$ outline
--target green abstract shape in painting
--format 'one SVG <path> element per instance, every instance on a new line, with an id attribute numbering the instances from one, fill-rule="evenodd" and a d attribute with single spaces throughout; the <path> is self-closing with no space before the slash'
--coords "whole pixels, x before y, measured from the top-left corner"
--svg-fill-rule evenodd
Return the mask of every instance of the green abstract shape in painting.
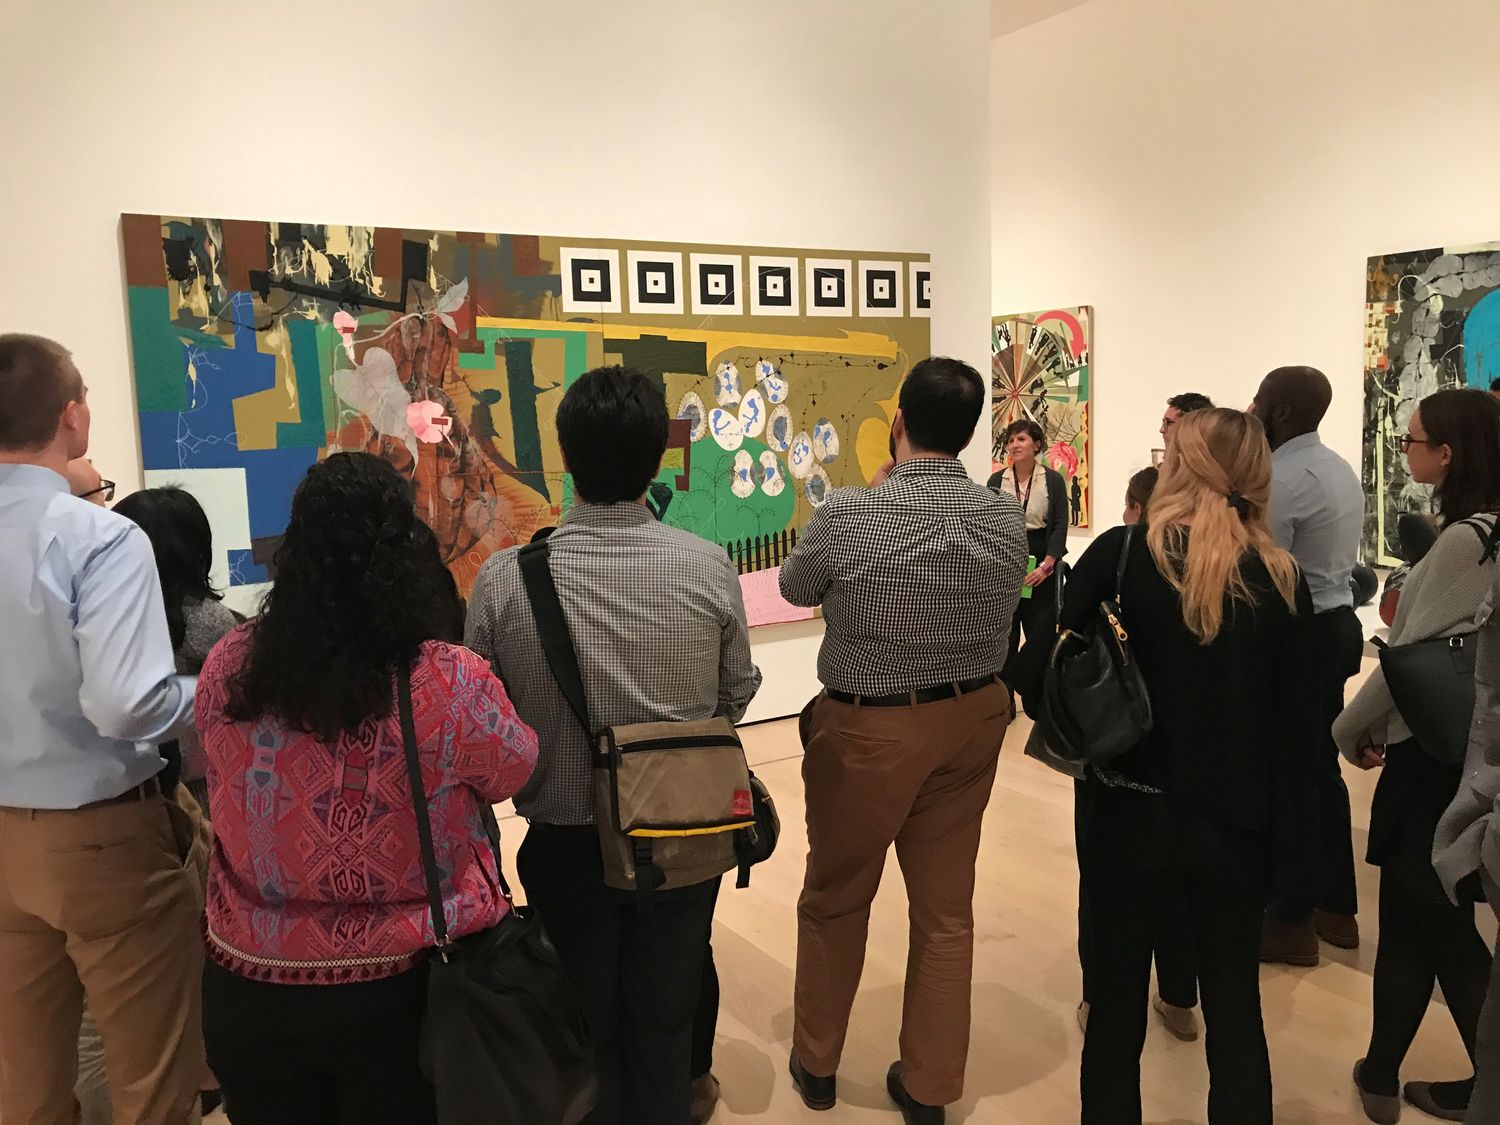
<path id="1" fill-rule="evenodd" d="M 139 411 L 144 412 L 179 412 L 188 409 L 186 382 L 186 355 L 178 329 L 171 322 L 166 288 L 131 286 L 128 293 L 131 339 Z"/>
<path id="2" fill-rule="evenodd" d="M 778 496 L 768 496 L 758 487 L 750 496 L 742 499 L 733 495 L 730 486 L 735 457 L 740 450 L 726 451 L 711 439 L 705 437 L 692 445 L 689 488 L 688 492 L 674 492 L 663 521 L 723 545 L 752 537 L 779 533 L 791 525 L 796 507 L 798 482 L 785 475 L 785 486 Z M 761 442 L 746 438 L 741 447 L 758 464 L 761 454 L 770 447 Z M 678 471 L 670 468 L 656 478 L 670 484 L 674 482 Z"/>
<path id="3" fill-rule="evenodd" d="M 276 428 L 276 447 L 281 449 L 298 448 L 321 448 L 325 443 L 327 434 L 323 388 L 325 380 L 320 357 L 321 350 L 317 325 L 312 320 L 288 319 L 286 325 L 290 340 L 292 363 L 296 386 L 299 417 L 297 422 L 278 422 Z"/>

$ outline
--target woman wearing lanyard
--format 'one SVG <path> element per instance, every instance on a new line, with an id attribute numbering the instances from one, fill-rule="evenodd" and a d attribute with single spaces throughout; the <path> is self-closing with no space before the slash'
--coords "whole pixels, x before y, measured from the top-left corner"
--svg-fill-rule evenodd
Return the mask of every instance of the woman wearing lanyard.
<path id="1" fill-rule="evenodd" d="M 1018 651 L 1023 625 L 1028 640 L 1052 629 L 1055 615 L 1054 568 L 1067 552 L 1066 537 L 1069 524 L 1067 485 L 1062 475 L 1044 464 L 1045 434 L 1039 425 L 1027 417 L 1011 422 L 1004 435 L 1009 464 L 990 478 L 988 487 L 1014 497 L 1024 510 L 1029 551 L 1038 564 L 1025 580 L 1032 593 L 1020 601 L 1012 623 L 1011 655 Z"/>

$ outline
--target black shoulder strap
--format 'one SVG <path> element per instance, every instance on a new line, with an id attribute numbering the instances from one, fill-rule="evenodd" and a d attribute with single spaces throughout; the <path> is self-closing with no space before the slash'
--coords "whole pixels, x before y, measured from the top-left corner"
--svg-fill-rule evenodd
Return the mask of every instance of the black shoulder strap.
<path id="1" fill-rule="evenodd" d="M 575 648 L 559 599 L 549 564 L 550 552 L 548 541 L 544 539 L 521 548 L 518 557 L 522 577 L 547 662 L 565 699 L 592 742 L 594 734 L 589 721 L 587 703 Z"/>
<path id="2" fill-rule="evenodd" d="M 437 867 L 427 796 L 423 782 L 413 715 L 409 666 L 403 661 L 398 664 L 397 674 L 398 688 L 397 701 L 408 777 L 417 824 L 429 905 L 437 947 L 440 953 L 450 944 L 441 895 L 441 882 Z M 497 875 L 502 893 L 508 903 L 512 901 L 511 889 L 505 877 L 498 842 L 495 838 L 494 845 Z"/>
<path id="3" fill-rule="evenodd" d="M 1117 603 L 1122 595 L 1123 584 L 1135 531 L 1135 525 L 1126 525 L 1116 571 L 1115 596 Z"/>
<path id="4" fill-rule="evenodd" d="M 436 944 L 440 950 L 449 944 L 429 815 L 427 795 L 423 784 L 412 710 L 410 669 L 404 660 L 398 663 L 398 704 L 408 776 L 420 842 L 425 879 Z"/>

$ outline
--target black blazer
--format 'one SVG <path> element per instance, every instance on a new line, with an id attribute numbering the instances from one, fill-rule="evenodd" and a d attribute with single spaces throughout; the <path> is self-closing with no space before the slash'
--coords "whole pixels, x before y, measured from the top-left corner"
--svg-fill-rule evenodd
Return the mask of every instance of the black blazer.
<path id="1" fill-rule="evenodd" d="M 1070 506 L 1067 481 L 1059 472 L 1043 464 L 1048 501 L 1047 520 L 1045 525 L 1046 545 L 1044 555 L 1060 560 L 1067 555 L 1067 534 L 1070 524 Z M 992 474 L 987 483 L 988 487 L 996 491 L 1001 491 L 1007 470 L 1001 470 Z"/>

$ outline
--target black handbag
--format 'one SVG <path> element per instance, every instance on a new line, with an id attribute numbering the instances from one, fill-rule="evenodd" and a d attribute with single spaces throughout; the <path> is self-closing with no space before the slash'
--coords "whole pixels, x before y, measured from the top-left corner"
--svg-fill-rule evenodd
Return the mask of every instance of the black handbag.
<path id="1" fill-rule="evenodd" d="M 1425 753 L 1445 764 L 1460 764 L 1465 760 L 1475 704 L 1476 632 L 1468 632 L 1451 636 L 1391 646 L 1377 640 L 1381 668 L 1392 699 L 1403 721 Z"/>
<path id="2" fill-rule="evenodd" d="M 494 927 L 453 941 L 448 933 L 412 714 L 409 668 L 398 667 L 398 701 L 407 769 L 419 834 L 427 892 L 436 942 L 428 963 L 429 980 L 419 1048 L 422 1071 L 434 1087 L 439 1125 L 496 1125 L 502 1121 L 540 1125 L 575 1125 L 591 1110 L 597 1098 L 592 1042 L 584 1011 L 534 908 L 515 906 L 496 853 L 500 886 L 511 910 Z"/>
<path id="3" fill-rule="evenodd" d="M 1120 603 L 1120 593 L 1136 528 L 1126 528 L 1117 566 L 1114 596 L 1100 603 L 1090 630 L 1083 634 L 1061 628 L 1051 651 L 1044 675 L 1039 718 L 1048 747 L 1062 758 L 1099 766 L 1133 749 L 1152 728 L 1153 718 L 1148 689 L 1132 653 Z"/>

